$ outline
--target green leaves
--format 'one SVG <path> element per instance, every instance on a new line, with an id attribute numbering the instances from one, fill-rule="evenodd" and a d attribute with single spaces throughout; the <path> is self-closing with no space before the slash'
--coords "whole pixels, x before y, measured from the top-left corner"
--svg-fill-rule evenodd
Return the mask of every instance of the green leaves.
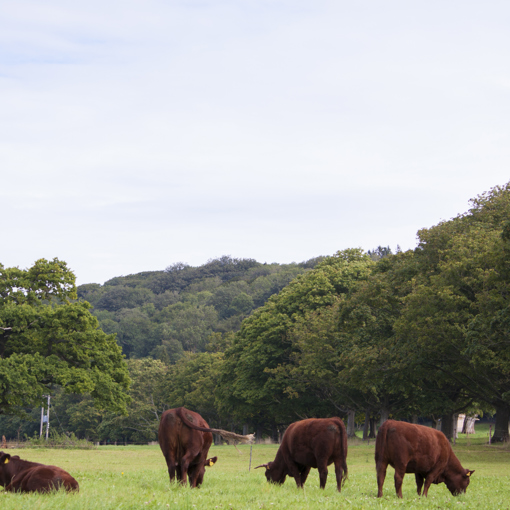
<path id="1" fill-rule="evenodd" d="M 271 297 L 266 304 L 258 309 L 245 320 L 231 347 L 227 350 L 219 389 L 219 403 L 241 419 L 267 420 L 276 423 L 287 423 L 299 416 L 309 415 L 325 404 L 317 401 L 317 394 L 312 391 L 308 379 L 297 376 L 296 362 L 301 346 L 292 336 L 298 325 L 311 319 L 313 312 L 321 313 L 333 306 L 341 295 L 345 294 L 359 281 L 367 278 L 374 264 L 361 250 L 346 250 L 323 260 L 315 269 L 297 277 L 277 295 Z M 323 373 L 324 369 L 318 364 L 314 365 L 312 356 L 308 356 L 313 366 L 305 368 L 306 374 Z M 319 354 L 327 352 L 323 348 Z"/>
<path id="2" fill-rule="evenodd" d="M 0 413 L 13 412 L 16 408 L 40 404 L 41 395 L 50 393 L 54 387 L 61 387 L 67 393 L 88 393 L 92 395 L 97 406 L 124 412 L 127 400 L 126 390 L 130 382 L 123 357 L 113 335 L 108 335 L 98 328 L 97 319 L 89 312 L 90 306 L 87 302 L 70 302 L 75 297 L 74 276 L 65 263 L 55 259 L 51 262 L 41 259 L 27 270 L 1 268 L 0 277 L 0 396 Z"/>
<path id="3" fill-rule="evenodd" d="M 74 275 L 66 263 L 55 258 L 51 262 L 44 259 L 37 260 L 33 266 L 27 270 L 21 270 L 17 268 L 6 268 L 0 263 L 0 303 L 13 302 L 18 304 L 27 303 L 33 306 L 56 299 L 62 301 L 66 301 L 70 299 L 76 299 L 75 279 Z"/>

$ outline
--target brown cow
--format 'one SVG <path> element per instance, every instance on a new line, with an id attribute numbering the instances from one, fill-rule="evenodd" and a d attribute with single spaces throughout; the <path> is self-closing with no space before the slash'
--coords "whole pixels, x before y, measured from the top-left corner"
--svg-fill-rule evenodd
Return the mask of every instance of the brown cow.
<path id="1" fill-rule="evenodd" d="M 12 456 L 4 452 L 0 452 L 0 485 L 4 486 L 6 491 L 17 492 L 48 492 L 63 487 L 68 491 L 79 491 L 79 484 L 69 473 L 59 467 L 21 460 L 18 456 Z"/>
<path id="2" fill-rule="evenodd" d="M 421 490 L 424 483 L 423 496 L 426 497 L 431 483 L 438 484 L 444 482 L 454 496 L 465 492 L 470 481 L 470 477 L 474 471 L 463 468 L 455 455 L 447 438 L 442 432 L 429 427 L 391 420 L 387 420 L 379 429 L 376 440 L 375 459 L 376 463 L 378 490 L 378 497 L 382 496 L 385 477 L 388 463 L 395 469 L 395 487 L 398 498 L 402 498 L 402 481 L 405 473 L 415 473 L 418 495 L 421 495 Z"/>
<path id="3" fill-rule="evenodd" d="M 159 428 L 159 443 L 167 463 L 170 481 L 174 480 L 176 475 L 182 484 L 186 484 L 188 475 L 191 488 L 196 487 L 202 484 L 206 466 L 211 466 L 217 461 L 217 457 L 206 459 L 213 437 L 211 433 L 193 429 L 198 426 L 208 429 L 208 424 L 198 413 L 181 408 L 171 409 L 164 412 L 161 418 Z"/>
<path id="4" fill-rule="evenodd" d="M 346 463 L 347 449 L 347 436 L 344 423 L 340 418 L 335 417 L 323 419 L 307 419 L 293 423 L 286 430 L 274 461 L 258 466 L 266 468 L 265 474 L 268 482 L 283 484 L 287 475 L 294 478 L 298 487 L 303 487 L 311 468 L 317 468 L 320 476 L 320 486 L 323 490 L 326 484 L 328 472 L 327 466 L 334 463 L 337 483 L 337 490 L 340 491 L 348 472 Z"/>

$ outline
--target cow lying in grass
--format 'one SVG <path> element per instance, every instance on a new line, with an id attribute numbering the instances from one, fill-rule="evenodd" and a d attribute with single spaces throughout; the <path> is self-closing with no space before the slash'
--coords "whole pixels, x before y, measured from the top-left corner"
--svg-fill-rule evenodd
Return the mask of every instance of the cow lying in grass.
<path id="1" fill-rule="evenodd" d="M 4 452 L 0 452 L 0 485 L 4 486 L 6 491 L 17 492 L 48 492 L 53 490 L 57 490 L 62 487 L 69 491 L 79 491 L 79 484 L 68 472 L 58 467 L 31 462 L 20 459 L 19 456 L 12 456 Z"/>
<path id="2" fill-rule="evenodd" d="M 444 482 L 454 496 L 465 492 L 470 481 L 470 477 L 474 471 L 463 468 L 455 455 L 447 438 L 442 432 L 429 427 L 391 420 L 387 420 L 382 426 L 377 433 L 375 455 L 378 489 L 378 497 L 382 496 L 385 477 L 388 464 L 395 468 L 395 487 L 398 498 L 402 498 L 402 484 L 405 473 L 415 473 L 418 495 L 421 495 L 421 490 L 424 484 L 423 496 L 427 496 L 431 483 L 438 484 Z"/>
<path id="3" fill-rule="evenodd" d="M 283 484 L 287 475 L 294 478 L 298 487 L 303 487 L 311 468 L 318 468 L 321 488 L 325 488 L 328 472 L 327 466 L 334 463 L 337 483 L 337 490 L 340 491 L 347 474 L 346 456 L 347 452 L 347 435 L 343 421 L 338 417 L 322 419 L 307 419 L 293 423 L 286 430 L 274 461 L 258 466 L 267 468 L 265 474 L 268 481 L 274 483 Z"/>

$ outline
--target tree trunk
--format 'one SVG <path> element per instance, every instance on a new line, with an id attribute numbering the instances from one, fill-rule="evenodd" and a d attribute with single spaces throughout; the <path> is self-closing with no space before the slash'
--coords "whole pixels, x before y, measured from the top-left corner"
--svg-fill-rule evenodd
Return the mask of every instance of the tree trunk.
<path id="1" fill-rule="evenodd" d="M 271 439 L 274 443 L 278 443 L 278 430 L 276 426 L 276 425 L 273 424 L 271 428 L 272 432 Z"/>
<path id="2" fill-rule="evenodd" d="M 466 416 L 463 427 L 462 433 L 467 434 L 474 434 L 475 432 L 475 423 L 477 419 L 475 414 L 475 416 Z"/>
<path id="3" fill-rule="evenodd" d="M 249 433 L 249 424 L 247 423 L 246 422 L 243 426 L 243 430 L 242 435 L 248 435 Z"/>
<path id="4" fill-rule="evenodd" d="M 367 440 L 369 436 L 370 420 L 370 409 L 367 409 L 365 413 L 365 418 L 363 432 L 363 440 Z"/>
<path id="5" fill-rule="evenodd" d="M 418 415 L 412 415 L 411 419 L 411 423 L 416 424 L 418 424 Z"/>
<path id="6" fill-rule="evenodd" d="M 348 412 L 347 425 L 347 436 L 350 437 L 355 437 L 355 411 L 353 410 L 349 410 Z"/>
<path id="7" fill-rule="evenodd" d="M 376 436 L 376 422 L 375 418 L 371 417 L 370 418 L 370 429 L 369 438 L 375 438 Z"/>
<path id="8" fill-rule="evenodd" d="M 450 442 L 451 441 L 452 441 L 454 434 L 454 415 L 453 413 L 449 413 L 441 416 L 441 430 Z"/>
<path id="9" fill-rule="evenodd" d="M 389 410 L 386 408 L 382 408 L 381 411 L 381 413 L 379 427 L 383 425 L 383 423 L 389 419 Z"/>
<path id="10" fill-rule="evenodd" d="M 494 432 L 491 442 L 508 442 L 510 439 L 509 431 L 510 411 L 510 406 L 506 405 L 499 406 L 495 406 L 496 410 L 496 420 Z"/>
<path id="11" fill-rule="evenodd" d="M 458 434 L 465 434 L 466 426 L 468 419 L 467 415 L 465 414 L 458 414 L 457 417 L 458 417 L 457 422 L 457 436 L 458 438 Z M 460 428 L 459 425 L 459 421 L 460 423 Z"/>

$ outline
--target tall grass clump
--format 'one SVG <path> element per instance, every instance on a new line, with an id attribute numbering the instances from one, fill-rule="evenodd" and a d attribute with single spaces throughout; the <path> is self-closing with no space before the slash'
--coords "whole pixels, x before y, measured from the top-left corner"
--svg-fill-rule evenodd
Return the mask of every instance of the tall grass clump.
<path id="1" fill-rule="evenodd" d="M 25 448 L 52 448 L 75 449 L 92 449 L 96 448 L 96 445 L 86 439 L 78 439 L 74 433 L 66 434 L 65 433 L 59 434 L 57 431 L 51 430 L 47 440 L 44 436 L 38 437 L 40 436 L 26 437 Z"/>

